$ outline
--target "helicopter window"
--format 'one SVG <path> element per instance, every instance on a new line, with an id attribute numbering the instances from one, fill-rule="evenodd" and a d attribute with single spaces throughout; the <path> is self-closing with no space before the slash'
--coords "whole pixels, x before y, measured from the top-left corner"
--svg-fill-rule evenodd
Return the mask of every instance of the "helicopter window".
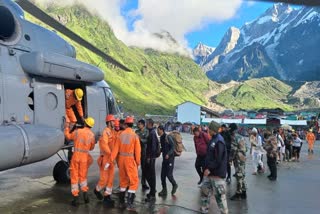
<path id="1" fill-rule="evenodd" d="M 31 110 L 34 111 L 34 94 L 35 93 L 31 92 L 28 97 L 28 105 Z"/>
<path id="2" fill-rule="evenodd" d="M 24 34 L 26 35 L 24 36 L 27 41 L 30 41 L 31 39 L 29 35 L 28 34 Z"/>
<path id="3" fill-rule="evenodd" d="M 14 35 L 15 31 L 15 22 L 14 17 L 10 11 L 6 7 L 2 6 L 0 6 L 0 27 L 1 25 L 0 32 L 0 40 L 4 40 L 8 39 Z"/>
<path id="4" fill-rule="evenodd" d="M 120 115 L 120 111 L 118 106 L 113 95 L 112 90 L 111 92 L 110 88 L 105 88 L 106 102 L 108 103 L 106 103 L 108 111 L 108 114 L 119 115 Z"/>

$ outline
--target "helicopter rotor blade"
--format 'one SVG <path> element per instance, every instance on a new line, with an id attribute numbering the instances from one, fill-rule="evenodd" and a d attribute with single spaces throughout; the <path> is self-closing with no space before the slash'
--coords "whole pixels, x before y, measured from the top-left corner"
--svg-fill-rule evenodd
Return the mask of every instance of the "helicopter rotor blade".
<path id="1" fill-rule="evenodd" d="M 112 64 L 126 71 L 130 72 L 131 70 L 114 59 L 87 41 L 82 38 L 72 31 L 70 30 L 59 22 L 44 12 L 39 8 L 27 0 L 17 0 L 16 3 L 20 5 L 23 9 L 24 10 L 29 13 L 36 18 L 53 28 L 61 33 L 70 39 L 82 46 L 93 52 Z"/>
<path id="2" fill-rule="evenodd" d="M 285 3 L 298 5 L 313 6 L 320 6 L 320 1 L 318 0 L 247 0 L 250 1 L 254 1 L 267 2 L 271 2 L 275 3 L 280 2 Z"/>

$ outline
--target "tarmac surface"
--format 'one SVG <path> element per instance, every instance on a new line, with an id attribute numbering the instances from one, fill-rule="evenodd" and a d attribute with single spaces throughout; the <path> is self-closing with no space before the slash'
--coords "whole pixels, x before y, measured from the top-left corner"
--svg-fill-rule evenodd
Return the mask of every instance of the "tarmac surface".
<path id="1" fill-rule="evenodd" d="M 320 214 L 320 142 L 316 142 L 315 147 L 315 154 L 311 155 L 307 155 L 307 143 L 303 145 L 300 162 L 285 162 L 280 164 L 278 168 L 278 180 L 274 182 L 268 180 L 266 176 L 269 174 L 268 170 L 263 174 L 255 176 L 251 174 L 252 170 L 251 159 L 249 156 L 247 163 L 247 172 L 248 200 L 235 202 L 228 200 L 230 214 Z M 118 209 L 109 209 L 103 206 L 102 202 L 98 201 L 95 197 L 92 191 L 99 177 L 99 172 L 96 162 L 91 167 L 89 171 L 88 181 L 91 188 L 89 192 L 90 199 L 90 203 L 86 205 L 82 203 L 78 208 L 72 207 L 70 203 L 72 199 L 70 189 L 70 185 L 59 185 L 54 182 L 52 175 L 52 171 L 55 164 L 60 158 L 56 155 L 49 159 L 38 163 L 2 172 L 0 172 L 0 213 L 15 213 L 50 214 L 75 213 L 79 214 L 88 213 L 131 213 Z M 200 190 L 197 185 L 199 179 L 194 167 L 195 156 L 192 136 L 188 134 L 183 134 L 184 141 L 187 151 L 183 153 L 181 157 L 176 158 L 174 174 L 179 186 L 176 196 L 169 195 L 166 199 L 158 198 L 154 205 L 147 204 L 143 202 L 146 193 L 139 191 L 136 199 L 137 213 L 147 214 L 151 213 L 164 214 L 188 214 L 199 213 L 200 203 Z M 161 192 L 160 177 L 161 164 L 162 160 L 158 159 L 156 164 L 157 174 L 157 190 Z M 235 192 L 236 184 L 234 178 L 228 188 L 228 198 Z M 210 213 L 219 213 L 213 198 Z M 92 154 L 96 161 L 99 153 L 99 149 L 97 145 Z M 115 187 L 118 187 L 118 175 L 116 171 L 116 176 Z M 168 182 L 169 191 L 171 189 L 170 182 Z M 117 194 L 112 195 L 117 200 Z"/>

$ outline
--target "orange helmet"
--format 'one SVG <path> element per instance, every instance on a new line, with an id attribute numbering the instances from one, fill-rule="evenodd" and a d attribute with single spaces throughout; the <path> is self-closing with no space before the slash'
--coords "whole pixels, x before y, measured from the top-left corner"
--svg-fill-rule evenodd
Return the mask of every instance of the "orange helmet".
<path id="1" fill-rule="evenodd" d="M 115 121 L 115 119 L 114 115 L 110 114 L 106 116 L 106 122 L 113 121 Z"/>
<path id="2" fill-rule="evenodd" d="M 118 119 L 116 119 L 114 124 L 116 128 L 117 127 L 120 127 L 120 120 Z"/>
<path id="3" fill-rule="evenodd" d="M 125 124 L 133 124 L 134 122 L 134 118 L 129 116 L 129 118 L 128 116 L 125 120 Z"/>

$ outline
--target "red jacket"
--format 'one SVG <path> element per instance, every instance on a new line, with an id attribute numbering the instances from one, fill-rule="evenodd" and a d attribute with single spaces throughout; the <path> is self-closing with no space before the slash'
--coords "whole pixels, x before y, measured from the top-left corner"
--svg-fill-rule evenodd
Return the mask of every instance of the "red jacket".
<path id="1" fill-rule="evenodd" d="M 204 132 L 200 132 L 200 133 L 199 137 L 194 136 L 194 141 L 196 152 L 197 155 L 201 156 L 205 156 L 207 152 L 207 149 L 209 141 L 210 141 L 209 138 L 208 134 Z"/>

